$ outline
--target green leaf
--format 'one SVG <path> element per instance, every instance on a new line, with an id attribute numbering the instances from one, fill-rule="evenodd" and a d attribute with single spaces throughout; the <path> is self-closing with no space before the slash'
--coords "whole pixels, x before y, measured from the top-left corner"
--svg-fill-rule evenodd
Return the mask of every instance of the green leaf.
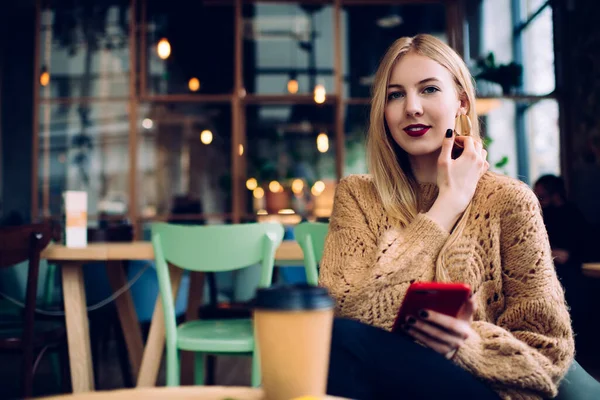
<path id="1" fill-rule="evenodd" d="M 508 156 L 504 156 L 501 160 L 495 163 L 495 167 L 498 168 L 502 168 L 508 164 L 509 160 Z"/>

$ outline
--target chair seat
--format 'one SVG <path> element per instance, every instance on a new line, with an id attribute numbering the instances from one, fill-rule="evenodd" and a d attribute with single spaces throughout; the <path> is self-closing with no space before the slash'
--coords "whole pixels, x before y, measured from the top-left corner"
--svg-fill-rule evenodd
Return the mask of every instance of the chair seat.
<path id="1" fill-rule="evenodd" d="M 254 348 L 254 340 L 252 319 L 230 319 L 228 320 L 199 320 L 187 322 L 179 326 L 177 330 L 177 347 L 183 350 L 212 353 L 235 353 L 252 352 Z"/>

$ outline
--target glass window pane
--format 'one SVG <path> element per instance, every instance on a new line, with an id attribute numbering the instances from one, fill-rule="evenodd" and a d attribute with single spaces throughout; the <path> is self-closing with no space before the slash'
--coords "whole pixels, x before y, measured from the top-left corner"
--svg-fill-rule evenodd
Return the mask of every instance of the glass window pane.
<path id="1" fill-rule="evenodd" d="M 539 10 L 541 6 L 545 4 L 549 0 L 522 0 L 524 3 L 526 18 L 527 20 L 534 13 Z M 552 8 L 549 6 L 547 6 L 547 8 Z"/>
<path id="2" fill-rule="evenodd" d="M 204 218 L 200 214 L 222 214 L 231 212 L 231 108 L 229 104 L 163 103 L 143 103 L 138 108 L 138 212 L 143 219 L 153 219 L 158 218 L 197 221 Z"/>
<path id="3" fill-rule="evenodd" d="M 431 4 L 381 5 L 372 5 L 358 6 L 354 5 L 344 6 L 342 10 L 342 69 L 345 83 L 344 88 L 344 96 L 354 98 L 363 98 L 370 97 L 370 90 L 376 69 L 387 48 L 397 39 L 404 36 L 413 36 L 419 33 L 428 33 L 436 36 L 447 43 L 446 32 L 446 10 L 444 4 Z"/>
<path id="4" fill-rule="evenodd" d="M 106 0 L 90 2 L 75 2 L 63 0 L 54 0 L 44 7 L 41 14 L 40 51 L 40 97 L 45 98 L 68 97 L 127 97 L 129 93 L 129 32 L 130 4 L 129 0 Z"/>
<path id="5" fill-rule="evenodd" d="M 92 221 L 104 216 L 126 216 L 128 203 L 128 187 L 129 156 L 128 149 L 129 127 L 128 104 L 124 102 L 97 102 L 86 104 L 82 103 L 41 105 L 40 110 L 39 143 L 39 201 L 41 215 L 45 215 L 43 206 L 47 202 L 50 215 L 62 215 L 62 195 L 65 190 L 82 190 L 88 192 L 88 217 Z"/>
<path id="6" fill-rule="evenodd" d="M 514 60 L 513 53 L 513 29 L 511 9 L 511 0 L 483 0 L 482 7 L 482 19 L 480 23 L 481 29 L 481 47 L 480 62 L 491 54 L 493 55 L 495 65 L 508 64 Z M 477 79 L 477 92 L 479 96 L 503 96 L 502 87 L 497 83 L 482 79 Z M 486 69 L 476 66 L 473 62 L 473 73 L 479 74 Z"/>
<path id="7" fill-rule="evenodd" d="M 245 200 L 247 214 L 270 214 L 287 213 L 290 208 L 298 216 L 330 216 L 336 179 L 335 160 L 335 129 L 334 122 L 335 108 L 331 106 L 301 105 L 251 105 L 246 108 L 247 126 L 246 176 Z"/>
<path id="8" fill-rule="evenodd" d="M 526 111 L 526 121 L 529 143 L 530 174 L 531 182 L 535 182 L 539 177 L 545 174 L 549 174 L 560 175 L 560 149 L 559 126 L 559 113 L 557 100 L 549 99 L 532 104 Z"/>
<path id="9" fill-rule="evenodd" d="M 505 64 L 513 61 L 513 51 L 512 47 L 513 29 L 511 9 L 511 0 L 483 0 L 482 11 L 483 16 L 481 23 L 483 39 L 482 41 L 483 55 L 486 55 L 493 51 L 496 63 Z"/>
<path id="10" fill-rule="evenodd" d="M 345 149 L 344 168 L 343 175 L 358 174 L 362 174 L 367 173 L 366 154 L 366 140 L 368 127 L 370 107 L 366 104 L 362 105 L 346 105 L 345 110 Z"/>
<path id="11" fill-rule="evenodd" d="M 518 162 L 515 123 L 515 104 L 513 100 L 502 100 L 494 100 L 494 104 L 484 116 L 480 116 L 482 133 L 491 142 L 487 148 L 488 152 L 488 159 L 491 171 L 517 178 L 517 168 Z"/>
<path id="12" fill-rule="evenodd" d="M 173 0 L 169 1 L 157 0 L 149 0 L 146 11 L 146 54 L 145 65 L 147 69 L 147 94 L 223 94 L 232 92 L 234 71 L 234 8 L 230 5 L 211 2 Z"/>
<path id="13" fill-rule="evenodd" d="M 549 173 L 560 174 L 560 154 L 558 110 L 557 100 L 551 99 L 545 99 L 528 105 L 525 109 L 524 114 L 527 145 L 526 159 L 529 171 L 529 182 L 534 182 L 539 176 Z M 516 114 L 515 100 L 495 100 L 496 104 L 482 119 L 482 128 L 486 137 L 492 141 L 488 148 L 488 160 L 492 171 L 509 175 L 515 178 L 519 177 L 517 168 L 518 160 L 515 122 Z"/>
<path id="14" fill-rule="evenodd" d="M 312 93 L 316 85 L 324 85 L 326 92 L 331 93 L 334 89 L 334 50 L 333 7 L 329 5 L 288 3 L 284 4 L 262 3 L 245 4 L 243 11 L 244 25 L 244 85 L 248 93 L 267 94 Z"/>
<path id="15" fill-rule="evenodd" d="M 547 6 L 531 23 L 523 32 L 523 54 L 525 71 L 524 78 L 524 89 L 527 94 L 547 94 L 553 92 L 555 88 L 554 54 L 553 35 L 552 8 Z"/>

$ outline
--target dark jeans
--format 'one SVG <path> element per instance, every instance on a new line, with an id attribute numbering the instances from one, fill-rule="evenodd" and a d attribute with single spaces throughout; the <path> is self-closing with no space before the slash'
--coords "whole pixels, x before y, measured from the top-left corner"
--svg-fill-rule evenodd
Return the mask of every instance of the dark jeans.
<path id="1" fill-rule="evenodd" d="M 434 351 L 413 342 L 410 338 L 396 334 L 349 319 L 335 319 L 333 328 L 327 393 L 331 395 L 361 400 L 376 399 L 491 399 L 498 400 L 499 396 L 480 380 Z"/>

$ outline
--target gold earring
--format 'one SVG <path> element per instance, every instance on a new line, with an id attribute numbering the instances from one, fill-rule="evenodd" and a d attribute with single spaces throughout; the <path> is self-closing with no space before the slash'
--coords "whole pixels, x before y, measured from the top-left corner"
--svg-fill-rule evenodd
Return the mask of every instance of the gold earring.
<path id="1" fill-rule="evenodd" d="M 472 124 L 470 119 L 468 115 L 464 114 L 460 114 L 456 117 L 455 124 L 455 133 L 459 136 L 469 136 L 471 133 L 472 128 Z"/>

